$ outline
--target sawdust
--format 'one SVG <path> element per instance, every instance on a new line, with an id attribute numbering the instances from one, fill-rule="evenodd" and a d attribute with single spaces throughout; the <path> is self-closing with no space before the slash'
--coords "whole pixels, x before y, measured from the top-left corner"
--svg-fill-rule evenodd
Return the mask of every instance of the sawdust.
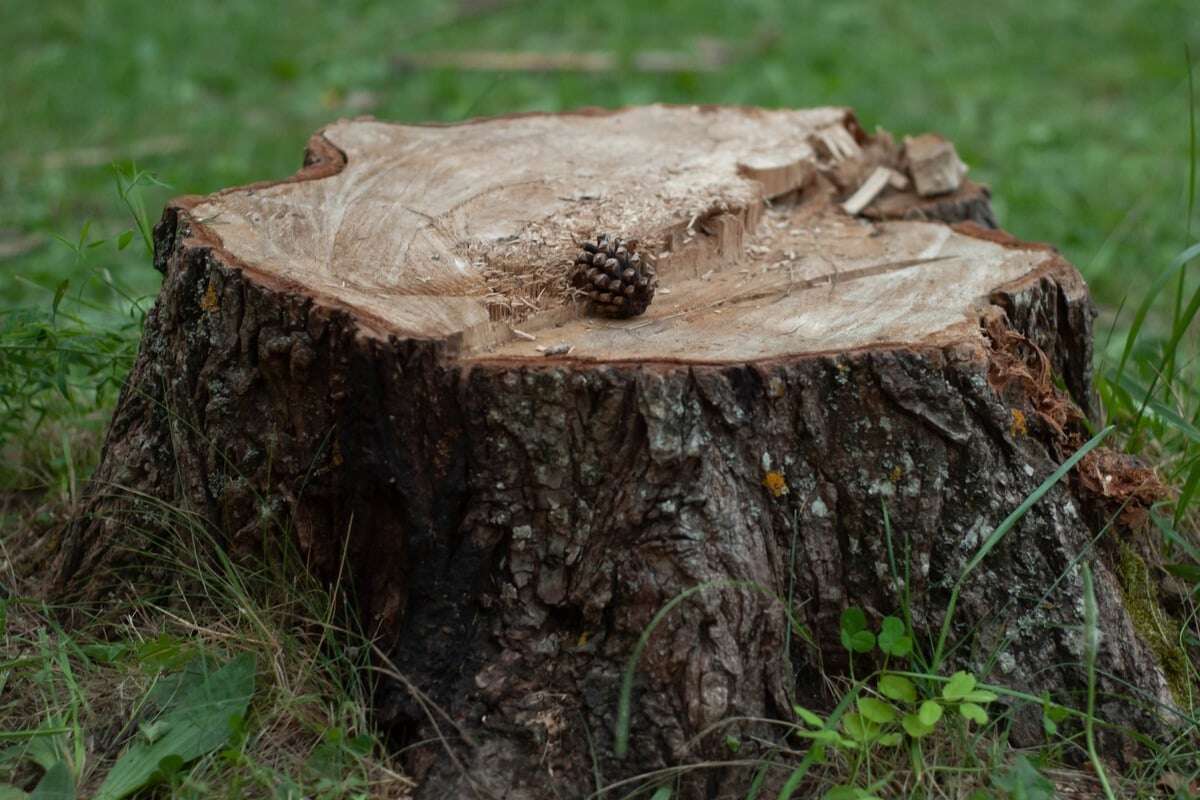
<path id="1" fill-rule="evenodd" d="M 568 283 L 571 260 L 564 259 L 562 263 L 552 262 L 518 264 L 486 264 L 480 273 L 489 291 L 480 299 L 487 309 L 490 321 L 504 321 L 519 324 L 535 314 L 556 306 L 574 302 L 575 291 Z"/>

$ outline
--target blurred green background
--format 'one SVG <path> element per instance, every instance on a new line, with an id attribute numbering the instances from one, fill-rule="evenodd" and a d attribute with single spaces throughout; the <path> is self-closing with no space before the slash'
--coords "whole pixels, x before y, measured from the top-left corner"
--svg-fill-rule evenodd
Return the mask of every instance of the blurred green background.
<path id="1" fill-rule="evenodd" d="M 115 237 L 130 224 L 115 194 L 111 163 L 133 160 L 170 186 L 146 194 L 152 219 L 171 194 L 199 193 L 294 172 L 309 133 L 338 117 L 368 114 L 395 121 L 450 120 L 509 112 L 668 101 L 801 106 L 832 104 L 853 106 L 868 129 L 880 124 L 898 135 L 936 129 L 954 140 L 976 177 L 992 184 L 1001 223 L 1019 236 L 1054 242 L 1084 271 L 1102 303 L 1115 306 L 1182 249 L 1187 234 L 1189 110 L 1185 43 L 1200 53 L 1200 3 L 1167 0 L 938 2 L 907 3 L 641 0 L 514 2 L 491 0 L 369 2 L 139 2 L 135 0 L 0 1 L 0 136 L 6 151 L 0 178 L 0 308 L 43 301 L 25 279 L 50 287 L 73 269 L 73 254 L 51 235 L 75 239 L 88 219 L 92 237 Z M 428 63 L 482 52 L 608 54 L 616 68 L 602 72 L 470 70 Z M 153 292 L 158 280 L 140 247 L 102 249 L 102 265 L 140 292 Z M 668 72 L 647 71 L 638 56 L 662 51 L 696 62 Z"/>

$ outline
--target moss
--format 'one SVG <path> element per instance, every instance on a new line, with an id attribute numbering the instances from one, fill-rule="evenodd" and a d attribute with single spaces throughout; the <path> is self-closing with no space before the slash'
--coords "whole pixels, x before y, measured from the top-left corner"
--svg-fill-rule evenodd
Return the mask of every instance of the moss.
<path id="1" fill-rule="evenodd" d="M 1117 575 L 1126 609 L 1137 632 L 1148 645 L 1163 668 L 1174 699 L 1181 707 L 1186 706 L 1189 695 L 1187 655 L 1180 644 L 1181 627 L 1163 608 L 1158 599 L 1158 591 L 1145 562 L 1126 542 L 1120 542 Z"/>

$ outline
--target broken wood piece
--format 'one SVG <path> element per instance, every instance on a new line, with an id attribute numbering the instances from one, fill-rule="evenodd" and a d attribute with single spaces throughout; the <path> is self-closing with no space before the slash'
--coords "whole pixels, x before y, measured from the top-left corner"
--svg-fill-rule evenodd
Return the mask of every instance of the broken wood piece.
<path id="1" fill-rule="evenodd" d="M 510 330 L 515 337 L 528 341 L 536 341 L 536 336 L 533 335 L 526 332 L 510 326 Z"/>
<path id="2" fill-rule="evenodd" d="M 843 211 L 852 216 L 856 216 L 865 208 L 872 203 L 879 194 L 888 186 L 906 185 L 907 181 L 902 175 L 888 167 L 878 166 L 849 199 L 842 204 Z"/>
<path id="3" fill-rule="evenodd" d="M 905 137 L 904 154 L 917 192 L 922 198 L 953 192 L 959 188 L 967 172 L 967 167 L 959 158 L 952 142 L 937 134 L 929 133 L 914 137 Z"/>
<path id="4" fill-rule="evenodd" d="M 845 125 L 831 125 L 816 131 L 813 136 L 813 144 L 819 155 L 831 161 L 836 162 L 859 157 L 862 151 L 850 130 Z"/>

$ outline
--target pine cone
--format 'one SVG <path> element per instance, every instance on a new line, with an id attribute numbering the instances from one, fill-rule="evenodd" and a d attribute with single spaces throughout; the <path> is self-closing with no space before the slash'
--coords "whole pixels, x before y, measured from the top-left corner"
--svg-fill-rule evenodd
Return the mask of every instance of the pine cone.
<path id="1" fill-rule="evenodd" d="M 591 301 L 591 308 L 598 313 L 619 318 L 628 318 L 644 313 L 652 301 L 657 285 L 656 273 L 652 265 L 635 252 L 636 243 L 600 235 L 595 243 L 587 242 L 575 260 L 575 268 L 571 278 L 572 285 L 585 292 Z"/>

